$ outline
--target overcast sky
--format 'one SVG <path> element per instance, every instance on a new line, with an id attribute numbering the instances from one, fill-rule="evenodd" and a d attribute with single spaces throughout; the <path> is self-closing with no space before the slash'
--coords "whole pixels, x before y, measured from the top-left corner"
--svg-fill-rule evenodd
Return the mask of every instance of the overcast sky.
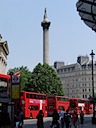
<path id="1" fill-rule="evenodd" d="M 96 33 L 83 22 L 80 17 L 77 11 L 76 4 L 77 0 L 62 0 L 58 1 L 54 0 L 4 0 L 0 1 L 0 34 L 1 34 L 3 38 L 1 39 L 6 40 L 7 40 L 9 49 L 8 62 L 8 64 L 7 69 L 14 68 L 14 67 L 27 66 L 30 71 L 32 71 L 35 66 L 39 63 L 43 63 L 43 31 L 41 25 L 41 21 L 43 21 L 44 11 L 45 7 L 47 10 L 48 18 L 51 23 L 49 30 L 50 58 L 50 65 L 53 65 L 55 61 L 63 61 L 66 63 L 64 64 L 71 63 L 76 63 L 77 59 L 78 56 L 82 55 L 86 55 L 90 56 L 90 53 L 93 48 L 94 53 L 96 53 Z"/>

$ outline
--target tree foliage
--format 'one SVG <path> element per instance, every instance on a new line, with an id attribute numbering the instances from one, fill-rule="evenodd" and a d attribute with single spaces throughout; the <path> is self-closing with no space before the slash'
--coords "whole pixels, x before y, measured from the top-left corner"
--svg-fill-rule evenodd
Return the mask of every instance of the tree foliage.
<path id="1" fill-rule="evenodd" d="M 21 82 L 20 80 L 21 88 L 23 91 L 25 89 L 25 85 L 29 82 L 29 78 L 30 79 L 32 74 L 27 67 L 26 65 L 26 67 L 20 66 L 22 67 L 17 67 L 16 69 L 16 67 L 12 69 L 10 69 L 8 70 L 8 74 L 11 72 L 13 72 L 13 74 L 18 73 L 16 72 L 20 71 L 20 78 Z"/>
<path id="2" fill-rule="evenodd" d="M 15 73 L 19 71 L 20 71 L 21 83 L 22 90 L 28 91 L 32 91 L 40 93 L 50 94 L 55 95 L 64 95 L 63 90 L 63 89 L 60 78 L 58 76 L 56 71 L 52 67 L 47 64 L 45 64 L 41 65 L 40 63 L 33 69 L 33 73 L 32 71 L 31 73 L 27 67 L 20 67 L 12 69 L 9 70 L 8 73 L 11 72 Z"/>
<path id="3" fill-rule="evenodd" d="M 64 95 L 62 86 L 60 78 L 58 77 L 56 72 L 52 67 L 47 64 L 45 64 L 41 65 L 40 62 L 34 69 L 32 73 L 32 76 L 30 82 L 31 84 L 29 89 L 28 87 L 28 91 L 32 90 L 33 92 L 33 87 L 35 92 L 36 92 L 48 94 L 60 95 Z"/>

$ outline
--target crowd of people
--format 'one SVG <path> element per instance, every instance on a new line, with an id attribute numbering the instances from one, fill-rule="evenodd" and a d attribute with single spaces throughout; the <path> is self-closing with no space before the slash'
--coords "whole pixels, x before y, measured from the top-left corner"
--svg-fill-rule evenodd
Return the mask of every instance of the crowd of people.
<path id="1" fill-rule="evenodd" d="M 56 109 L 54 111 L 52 117 L 52 122 L 50 126 L 52 128 L 71 128 L 72 124 L 74 127 L 75 128 L 77 128 L 78 124 L 78 115 L 76 111 L 75 110 L 73 114 L 70 114 L 69 110 L 67 109 L 65 112 L 64 107 L 60 113 L 58 113 Z M 44 128 L 44 126 L 43 119 L 44 115 L 42 111 L 43 110 L 40 110 L 36 118 L 37 118 L 37 127 L 40 128 Z M 80 115 L 80 123 L 83 124 L 84 122 L 84 114 L 81 110 Z"/>
<path id="2" fill-rule="evenodd" d="M 52 122 L 50 126 L 52 128 L 66 128 L 64 127 L 68 128 L 72 128 L 71 127 L 73 124 L 74 128 L 77 128 L 78 124 L 78 115 L 76 111 L 73 112 L 75 113 L 71 114 L 67 108 L 66 112 L 63 107 L 60 113 L 58 113 L 56 109 L 54 111 L 52 117 Z M 23 124 L 23 114 L 21 109 L 19 109 L 19 111 L 18 116 L 14 115 L 14 127 L 16 127 L 16 122 L 18 122 L 18 128 L 22 128 Z M 40 110 L 36 118 L 37 118 L 37 128 L 44 128 L 44 124 L 43 119 L 44 115 L 42 110 Z M 83 124 L 84 122 L 84 114 L 81 110 L 80 115 L 80 123 Z"/>
<path id="3" fill-rule="evenodd" d="M 53 112 L 53 119 L 52 123 L 53 121 L 51 128 L 53 125 L 53 123 L 54 125 L 57 119 L 57 122 L 59 122 L 58 125 L 59 127 L 56 128 L 64 128 L 64 126 L 67 128 L 71 128 L 72 124 L 74 127 L 75 128 L 77 128 L 78 124 L 79 123 L 77 122 L 81 123 L 82 125 L 84 122 L 84 114 L 82 110 L 80 113 L 80 122 L 79 121 L 78 119 L 78 115 L 76 111 L 73 111 L 75 112 L 71 114 L 67 108 L 66 112 L 63 107 L 60 113 L 57 112 L 57 110 L 53 110 L 56 112 Z M 55 122 L 54 120 L 54 115 L 56 119 Z M 57 117 L 59 118 L 56 118 Z"/>

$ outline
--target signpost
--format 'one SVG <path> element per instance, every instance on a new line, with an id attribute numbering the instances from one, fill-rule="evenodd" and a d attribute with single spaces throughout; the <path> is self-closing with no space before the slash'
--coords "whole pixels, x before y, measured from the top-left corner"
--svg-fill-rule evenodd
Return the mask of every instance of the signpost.
<path id="1" fill-rule="evenodd" d="M 10 74 L 11 78 L 10 85 L 10 94 L 11 104 L 14 103 L 14 111 L 12 105 L 11 106 L 11 123 L 12 123 L 11 127 L 14 127 L 14 115 L 15 107 L 17 107 L 14 101 L 15 99 L 18 100 L 19 100 L 20 96 L 20 76 L 13 75 L 12 71 Z"/>
<path id="2" fill-rule="evenodd" d="M 19 99 L 20 95 L 20 77 L 18 76 L 13 75 L 12 78 L 12 99 Z"/>

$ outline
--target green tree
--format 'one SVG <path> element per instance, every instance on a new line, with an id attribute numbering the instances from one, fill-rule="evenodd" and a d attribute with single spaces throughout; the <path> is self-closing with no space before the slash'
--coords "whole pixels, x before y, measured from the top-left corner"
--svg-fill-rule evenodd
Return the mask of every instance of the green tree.
<path id="1" fill-rule="evenodd" d="M 20 66 L 22 67 L 17 67 L 16 69 L 16 67 L 12 69 L 9 69 L 8 71 L 8 75 L 10 72 L 14 72 L 12 73 L 14 74 L 19 71 L 20 71 L 20 78 L 21 82 L 20 80 L 21 88 L 21 90 L 25 90 L 25 85 L 28 84 L 32 74 L 27 67 L 26 65 L 26 67 Z"/>
<path id="2" fill-rule="evenodd" d="M 56 72 L 55 69 L 54 69 L 50 66 L 47 64 L 45 64 L 41 65 L 40 63 L 34 68 L 33 72 L 30 72 L 28 68 L 26 67 L 28 66 L 24 67 L 23 66 L 11 69 L 8 70 L 8 75 L 10 72 L 14 72 L 12 73 L 14 74 L 19 71 L 20 71 L 20 76 L 21 80 L 20 85 L 21 83 L 21 90 L 30 91 L 32 91 L 42 93 L 49 94 L 60 95 L 64 95 L 62 86 L 61 81 Z"/>
<path id="3" fill-rule="evenodd" d="M 28 89 L 28 91 L 32 91 L 34 90 L 36 92 L 48 94 L 60 95 L 64 95 L 63 90 L 63 89 L 60 78 L 58 77 L 56 72 L 52 67 L 47 64 L 45 64 L 41 65 L 40 62 L 34 69 L 31 76 L 30 83 L 31 83 Z"/>

